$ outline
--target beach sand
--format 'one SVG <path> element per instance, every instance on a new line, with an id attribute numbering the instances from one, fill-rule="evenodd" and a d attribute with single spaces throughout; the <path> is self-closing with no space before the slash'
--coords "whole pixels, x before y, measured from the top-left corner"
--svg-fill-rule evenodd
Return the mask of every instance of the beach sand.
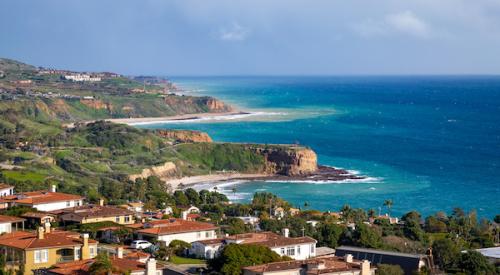
<path id="1" fill-rule="evenodd" d="M 105 119 L 109 122 L 126 124 L 131 125 L 149 124 L 167 122 L 189 120 L 206 119 L 226 117 L 242 115 L 248 115 L 249 113 L 239 111 L 235 112 L 210 113 L 205 113 L 187 114 L 170 116 L 160 117 L 154 117 L 132 118 Z"/>
<path id="2" fill-rule="evenodd" d="M 179 178 L 174 178 L 164 179 L 166 183 L 170 185 L 174 191 L 175 190 L 178 189 L 181 184 L 185 187 L 190 185 L 194 185 L 204 183 L 215 183 L 233 180 L 238 179 L 249 179 L 247 180 L 255 179 L 259 179 L 269 177 L 271 176 L 267 174 L 255 174 L 233 173 L 222 173 L 220 174 L 213 174 L 207 175 L 191 176 Z"/>

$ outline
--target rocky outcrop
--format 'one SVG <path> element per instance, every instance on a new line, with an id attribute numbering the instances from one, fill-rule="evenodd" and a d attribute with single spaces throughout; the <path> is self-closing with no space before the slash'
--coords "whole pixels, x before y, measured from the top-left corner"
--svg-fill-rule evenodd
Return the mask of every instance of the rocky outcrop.
<path id="1" fill-rule="evenodd" d="M 147 168 L 143 169 L 141 173 L 137 174 L 129 175 L 129 179 L 133 181 L 134 181 L 139 178 L 147 178 L 151 176 L 156 176 L 160 178 L 165 177 L 170 177 L 175 175 L 176 173 L 176 165 L 172 162 L 167 162 L 162 165 L 156 166 L 149 168 Z"/>
<path id="2" fill-rule="evenodd" d="M 265 156 L 266 162 L 266 172 L 270 174 L 293 176 L 312 174 L 318 170 L 317 159 L 317 155 L 313 150 L 301 147 L 280 147 L 260 148 L 256 147 L 255 151 Z"/>
<path id="3" fill-rule="evenodd" d="M 227 105 L 223 102 L 214 98 L 209 97 L 208 99 L 207 97 L 205 104 L 208 108 L 210 112 L 226 112 L 233 111 L 233 109 L 229 106 Z"/>
<path id="4" fill-rule="evenodd" d="M 187 130 L 157 130 L 156 133 L 163 138 L 172 139 L 179 143 L 191 143 L 208 142 L 212 142 L 212 140 L 208 134 L 204 132 Z"/>

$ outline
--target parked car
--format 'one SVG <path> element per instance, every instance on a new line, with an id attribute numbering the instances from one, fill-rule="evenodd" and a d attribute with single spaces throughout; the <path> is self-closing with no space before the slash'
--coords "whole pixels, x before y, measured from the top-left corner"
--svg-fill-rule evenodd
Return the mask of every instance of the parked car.
<path id="1" fill-rule="evenodd" d="M 153 245 L 153 244 L 147 241 L 143 240 L 133 240 L 131 244 L 131 248 L 136 249 L 145 249 Z"/>

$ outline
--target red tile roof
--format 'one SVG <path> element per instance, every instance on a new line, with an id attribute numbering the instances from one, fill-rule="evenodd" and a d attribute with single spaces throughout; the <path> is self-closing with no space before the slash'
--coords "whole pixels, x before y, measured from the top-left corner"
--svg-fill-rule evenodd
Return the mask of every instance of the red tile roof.
<path id="1" fill-rule="evenodd" d="M 254 266 L 244 267 L 243 270 L 248 270 L 259 273 L 270 272 L 293 270 L 300 269 L 305 269 L 306 273 L 304 273 L 309 275 L 317 274 L 321 274 L 339 272 L 343 272 L 355 270 L 360 271 L 360 262 L 350 263 L 345 262 L 343 258 L 337 257 L 326 257 L 324 258 L 318 258 L 306 260 L 289 261 L 283 262 L 278 262 Z M 321 265 L 321 268 L 318 267 Z"/>
<path id="2" fill-rule="evenodd" d="M 50 233 L 44 233 L 44 239 L 38 239 L 36 232 L 18 231 L 11 233 L 0 235 L 0 246 L 4 246 L 16 248 L 25 250 L 28 249 L 42 248 L 57 247 L 69 247 L 80 246 L 83 244 L 83 240 L 81 239 L 79 234 L 74 232 L 52 230 Z M 89 238 L 89 243 L 96 243 L 98 242 Z"/>
<path id="3" fill-rule="evenodd" d="M 89 269 L 95 259 L 90 259 L 88 260 L 83 260 L 66 263 L 62 263 L 56 264 L 53 267 L 49 269 L 50 273 L 56 274 L 67 275 L 73 274 L 84 275 L 90 274 Z M 111 260 L 113 267 L 117 270 L 112 274 L 122 274 L 131 271 L 131 272 L 144 271 L 146 268 L 146 264 L 132 259 L 124 258 L 120 258 L 112 257 Z M 160 270 L 166 268 L 166 266 L 157 263 L 156 268 Z"/>
<path id="4" fill-rule="evenodd" d="M 136 231 L 139 233 L 153 235 L 166 235 L 179 233 L 190 232 L 202 231 L 213 230 L 217 229 L 218 227 L 212 224 L 194 221 L 188 221 L 180 219 L 169 219 L 151 222 L 148 223 L 153 227 L 143 229 Z"/>
<path id="5" fill-rule="evenodd" d="M 13 188 L 13 186 L 7 184 L 1 183 L 0 184 L 0 189 L 6 189 Z"/>
<path id="6" fill-rule="evenodd" d="M 81 221 L 87 218 L 106 217 L 110 217 L 128 215 L 133 215 L 133 212 L 122 208 L 110 206 L 89 205 L 81 206 L 63 209 L 62 212 L 64 213 L 61 217 L 62 220 Z"/>
<path id="7" fill-rule="evenodd" d="M 34 191 L 32 192 L 26 192 L 18 194 L 2 197 L 2 201 L 7 202 L 13 202 L 23 204 L 34 205 L 46 203 L 65 201 L 74 200 L 80 200 L 84 198 L 77 195 L 55 192 L 43 191 Z"/>
<path id="8" fill-rule="evenodd" d="M 25 221 L 25 219 L 17 217 L 11 216 L 0 215 L 0 223 L 9 223 L 20 222 Z"/>

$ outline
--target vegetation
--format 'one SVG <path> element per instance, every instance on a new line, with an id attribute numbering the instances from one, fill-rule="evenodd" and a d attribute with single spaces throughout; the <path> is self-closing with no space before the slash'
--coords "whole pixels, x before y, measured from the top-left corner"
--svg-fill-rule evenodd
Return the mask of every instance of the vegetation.
<path id="1" fill-rule="evenodd" d="M 376 274 L 379 275 L 403 275 L 404 273 L 403 269 L 399 266 L 397 265 L 379 264 L 377 267 Z"/>
<path id="2" fill-rule="evenodd" d="M 173 255 L 169 258 L 169 262 L 173 263 L 174 264 L 204 264 L 205 262 L 205 261 L 200 259 L 183 257 L 175 255 Z"/>

